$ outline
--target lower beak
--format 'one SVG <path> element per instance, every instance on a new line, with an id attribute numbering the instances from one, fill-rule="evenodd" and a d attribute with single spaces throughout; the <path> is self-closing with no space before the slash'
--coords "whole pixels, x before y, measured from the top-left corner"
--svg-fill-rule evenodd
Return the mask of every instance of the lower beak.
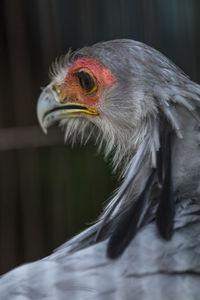
<path id="1" fill-rule="evenodd" d="M 76 116 L 81 114 L 94 115 L 98 115 L 98 111 L 97 110 L 86 105 L 67 102 L 63 103 L 60 95 L 57 91 L 54 85 L 51 83 L 43 90 L 38 100 L 37 109 L 37 115 L 39 123 L 45 134 L 46 132 L 47 134 L 47 128 L 54 125 L 57 122 L 70 116 Z"/>

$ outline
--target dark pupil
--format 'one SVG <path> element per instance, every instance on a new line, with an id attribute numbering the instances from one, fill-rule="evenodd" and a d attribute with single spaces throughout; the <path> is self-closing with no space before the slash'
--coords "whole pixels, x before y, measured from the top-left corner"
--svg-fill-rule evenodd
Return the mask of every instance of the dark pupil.
<path id="1" fill-rule="evenodd" d="M 77 76 L 79 80 L 79 82 L 81 86 L 86 92 L 90 92 L 94 87 L 95 85 L 94 81 L 88 73 L 83 71 L 81 71 L 77 73 Z"/>

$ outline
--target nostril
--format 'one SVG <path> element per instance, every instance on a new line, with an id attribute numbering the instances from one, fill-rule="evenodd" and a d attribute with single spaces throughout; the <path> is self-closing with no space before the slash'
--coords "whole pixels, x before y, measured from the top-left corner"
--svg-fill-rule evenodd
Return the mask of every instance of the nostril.
<path id="1" fill-rule="evenodd" d="M 66 97 L 64 96 L 63 95 L 61 90 L 59 86 L 53 83 L 50 84 L 51 89 L 54 94 L 54 97 L 56 101 L 57 102 L 61 104 L 62 104 L 66 101 Z"/>

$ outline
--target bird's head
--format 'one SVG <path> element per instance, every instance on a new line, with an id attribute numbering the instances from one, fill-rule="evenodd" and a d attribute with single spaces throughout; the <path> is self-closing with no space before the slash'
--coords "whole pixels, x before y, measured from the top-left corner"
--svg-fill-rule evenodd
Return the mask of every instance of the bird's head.
<path id="1" fill-rule="evenodd" d="M 52 81 L 43 91 L 39 99 L 37 111 L 40 124 L 44 131 L 47 132 L 47 128 L 57 123 L 66 127 L 65 139 L 73 142 L 79 137 L 82 142 L 88 141 L 89 137 L 91 136 L 98 141 L 100 146 L 104 143 L 106 157 L 110 152 L 114 153 L 113 158 L 114 165 L 116 168 L 123 163 L 125 167 L 135 151 L 144 139 L 148 132 L 148 127 L 147 123 L 157 115 L 157 105 L 154 98 L 154 91 L 156 83 L 156 73 L 154 64 L 147 65 L 145 58 L 151 62 L 152 56 L 147 46 L 130 40 L 117 40 L 109 42 L 99 43 L 91 47 L 86 47 L 73 53 L 69 52 L 66 56 L 53 64 L 52 68 L 51 77 Z M 165 80 L 160 78 L 161 82 Z"/>

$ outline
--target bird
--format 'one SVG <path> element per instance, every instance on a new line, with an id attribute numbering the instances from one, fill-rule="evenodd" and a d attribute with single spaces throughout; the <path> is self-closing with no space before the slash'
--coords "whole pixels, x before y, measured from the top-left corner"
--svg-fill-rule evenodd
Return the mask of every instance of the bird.
<path id="1" fill-rule="evenodd" d="M 128 39 L 118 39 L 96 43 L 68 53 L 53 63 L 50 74 L 50 82 L 43 90 L 37 103 L 37 113 L 39 124 L 46 134 L 49 127 L 58 125 L 64 129 L 66 142 L 86 144 L 91 138 L 97 146 L 112 162 L 113 170 L 119 174 L 120 184 L 112 198 L 95 224 L 91 226 L 65 243 L 48 256 L 40 260 L 20 266 L 0 277 L 0 299 L 89 299 L 168 300 L 177 299 L 188 300 L 199 299 L 200 289 L 200 158 L 200 86 L 194 82 L 180 69 L 160 52 L 141 42 Z"/>

